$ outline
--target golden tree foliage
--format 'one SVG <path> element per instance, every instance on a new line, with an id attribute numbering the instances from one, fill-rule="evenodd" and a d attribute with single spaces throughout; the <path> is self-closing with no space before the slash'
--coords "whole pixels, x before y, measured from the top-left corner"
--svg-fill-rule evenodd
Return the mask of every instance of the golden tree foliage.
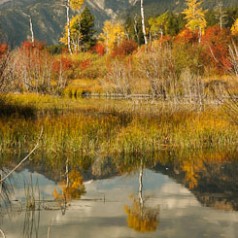
<path id="1" fill-rule="evenodd" d="M 197 187 L 198 185 L 198 181 L 200 178 L 200 177 L 199 173 L 205 169 L 204 164 L 202 160 L 195 160 L 197 161 L 191 160 L 187 160 L 183 162 L 181 166 L 182 171 L 184 171 L 185 175 L 185 181 L 188 185 L 189 189 L 193 189 Z"/>
<path id="2" fill-rule="evenodd" d="M 125 206 L 125 210 L 128 216 L 127 220 L 128 226 L 128 227 L 133 229 L 139 232 L 151 232 L 156 230 L 158 225 L 158 221 L 157 216 L 158 218 L 158 213 L 157 209 L 151 209 L 142 207 L 138 199 L 134 198 L 133 201 L 132 205 L 131 207 L 127 206 Z"/>
<path id="3" fill-rule="evenodd" d="M 73 49 L 74 53 L 76 50 L 77 52 L 80 45 L 80 43 L 81 37 L 79 24 L 80 24 L 81 17 L 80 15 L 76 15 L 74 16 L 73 16 L 70 22 L 70 31 L 71 45 Z M 62 38 L 60 38 L 60 42 L 66 45 L 68 44 L 68 28 L 67 24 L 66 24 L 64 33 Z"/>
<path id="4" fill-rule="evenodd" d="M 125 30 L 122 24 L 118 22 L 106 21 L 105 21 L 103 29 L 103 31 L 100 35 L 100 37 L 104 42 L 106 48 L 106 52 L 109 53 L 111 53 L 114 47 L 119 45 L 125 38 L 126 37 L 125 32 Z"/>
<path id="5" fill-rule="evenodd" d="M 65 181 L 59 183 L 60 188 L 61 186 L 62 192 L 60 193 L 55 189 L 53 193 L 54 198 L 57 200 L 64 200 L 69 201 L 72 199 L 80 199 L 81 195 L 85 193 L 85 187 L 83 183 L 83 179 L 81 175 L 78 171 L 74 170 L 71 170 L 68 175 L 69 183 L 68 187 Z"/>
<path id="6" fill-rule="evenodd" d="M 232 26 L 231 29 L 231 31 L 232 35 L 237 36 L 238 34 L 238 17 Z"/>
<path id="7" fill-rule="evenodd" d="M 84 0 L 70 0 L 70 8 L 74 10 L 79 10 L 82 6 L 84 4 Z"/>
<path id="8" fill-rule="evenodd" d="M 191 30 L 194 31 L 198 30 L 202 32 L 203 33 L 207 24 L 205 17 L 205 15 L 206 11 L 203 10 L 201 6 L 201 5 L 203 2 L 204 1 L 194 0 L 186 0 L 186 4 L 187 8 L 183 11 L 183 13 L 185 16 L 185 18 L 187 21 L 186 27 Z"/>

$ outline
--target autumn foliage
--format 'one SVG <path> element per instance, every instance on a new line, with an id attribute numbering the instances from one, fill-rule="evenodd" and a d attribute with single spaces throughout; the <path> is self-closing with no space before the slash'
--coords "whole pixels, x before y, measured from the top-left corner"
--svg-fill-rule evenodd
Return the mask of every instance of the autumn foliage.
<path id="1" fill-rule="evenodd" d="M 206 31 L 202 41 L 203 51 L 203 56 L 204 64 L 206 65 L 210 65 L 214 68 L 216 68 L 217 72 L 221 73 L 225 73 L 226 71 L 230 69 L 231 65 L 229 58 L 229 48 L 228 48 L 231 41 L 231 38 L 230 33 L 228 29 L 221 29 L 218 25 L 214 25 L 216 26 L 209 27 Z"/>
<path id="2" fill-rule="evenodd" d="M 0 57 L 4 55 L 8 50 L 8 45 L 5 43 L 1 44 L 0 45 Z"/>
<path id="3" fill-rule="evenodd" d="M 138 48 L 138 44 L 133 40 L 125 40 L 121 42 L 118 46 L 114 47 L 112 54 L 112 57 L 118 57 L 116 56 L 121 57 L 126 56 L 131 54 Z"/>

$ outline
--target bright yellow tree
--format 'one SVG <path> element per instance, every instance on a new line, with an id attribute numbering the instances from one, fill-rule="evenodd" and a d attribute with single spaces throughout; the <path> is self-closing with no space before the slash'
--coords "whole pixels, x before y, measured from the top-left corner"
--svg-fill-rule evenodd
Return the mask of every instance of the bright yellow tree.
<path id="1" fill-rule="evenodd" d="M 80 10 L 80 9 L 82 6 L 84 2 L 84 0 L 70 0 L 69 3 L 71 9 L 76 10 Z"/>
<path id="2" fill-rule="evenodd" d="M 232 35 L 237 36 L 238 36 L 238 17 L 232 26 L 231 29 L 231 31 Z"/>
<path id="3" fill-rule="evenodd" d="M 77 10 L 79 10 L 82 6 L 84 2 L 84 0 L 67 0 L 65 1 L 66 13 L 67 23 L 66 27 L 67 31 L 67 42 L 69 53 L 72 54 L 73 52 L 72 53 L 71 42 L 71 37 L 70 24 L 71 26 L 70 21 L 70 9 Z"/>
<path id="4" fill-rule="evenodd" d="M 81 18 L 80 15 L 75 15 L 70 21 L 70 40 L 71 48 L 73 48 L 73 52 L 75 52 L 79 51 L 80 41 L 82 36 L 81 35 L 79 27 L 80 26 L 80 22 Z M 60 38 L 60 42 L 66 45 L 68 44 L 68 27 L 66 24 L 64 34 L 62 38 Z"/>
<path id="5" fill-rule="evenodd" d="M 199 42 L 201 42 L 201 38 L 203 33 L 204 33 L 207 23 L 205 17 L 205 13 L 206 13 L 201 6 L 201 4 L 204 2 L 201 0 L 202 1 L 196 0 L 186 0 L 186 4 L 187 8 L 182 12 L 185 16 L 185 18 L 187 21 L 186 27 L 192 31 L 194 32 L 198 31 L 199 37 Z"/>
<path id="6" fill-rule="evenodd" d="M 125 34 L 125 30 L 122 24 L 118 22 L 106 21 L 105 21 L 103 29 L 103 31 L 100 35 L 100 37 L 103 41 L 105 45 L 107 54 L 108 53 L 111 53 L 114 47 L 118 45 L 124 40 L 126 36 Z"/>

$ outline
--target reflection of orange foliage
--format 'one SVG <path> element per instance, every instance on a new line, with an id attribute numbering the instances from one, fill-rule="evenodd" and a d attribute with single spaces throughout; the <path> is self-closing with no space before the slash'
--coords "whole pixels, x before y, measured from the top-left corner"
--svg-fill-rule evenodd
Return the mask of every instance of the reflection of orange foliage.
<path id="1" fill-rule="evenodd" d="M 85 193 L 85 187 L 83 183 L 83 179 L 81 175 L 78 171 L 74 170 L 70 171 L 68 177 L 69 181 L 69 185 L 67 186 L 65 181 L 59 183 L 60 188 L 61 186 L 62 192 L 60 193 L 55 189 L 53 193 L 54 198 L 57 200 L 64 200 L 69 201 L 72 199 L 80 199 L 81 195 Z"/>
<path id="2" fill-rule="evenodd" d="M 156 209 L 142 208 L 138 200 L 134 199 L 131 207 L 127 206 L 125 206 L 125 210 L 128 215 L 127 224 L 128 222 L 128 227 L 132 228 L 137 231 L 140 232 L 151 232 L 156 230 L 157 228 L 158 222 L 157 220 L 158 212 Z"/>
<path id="3" fill-rule="evenodd" d="M 182 169 L 185 173 L 185 180 L 188 184 L 189 188 L 192 189 L 198 186 L 199 172 L 202 172 L 200 171 L 204 170 L 204 164 L 202 160 L 199 159 L 195 161 L 184 161 L 181 167 Z"/>

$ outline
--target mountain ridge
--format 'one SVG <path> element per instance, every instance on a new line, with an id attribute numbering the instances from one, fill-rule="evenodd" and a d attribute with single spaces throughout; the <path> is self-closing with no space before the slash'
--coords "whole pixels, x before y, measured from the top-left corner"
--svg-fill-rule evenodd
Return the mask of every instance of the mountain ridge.
<path id="1" fill-rule="evenodd" d="M 63 0 L 0 0 L 0 30 L 9 44 L 13 47 L 19 45 L 30 36 L 29 19 L 29 15 L 31 15 L 35 37 L 35 38 L 48 44 L 58 44 L 63 30 L 66 23 L 66 16 L 65 9 L 63 6 Z M 125 17 L 128 12 L 139 11 L 139 3 L 132 7 L 132 0 L 86 0 L 86 4 L 95 16 L 95 25 L 97 30 L 100 30 L 105 20 L 118 18 L 120 16 Z M 167 10 L 180 11 L 184 8 L 184 0 L 144 0 L 146 16 L 157 15 Z M 227 1 L 223 1 L 225 6 L 231 6 L 238 5 L 235 0 L 231 0 Z M 208 0 L 204 2 L 210 8 L 214 7 L 215 1 Z"/>

